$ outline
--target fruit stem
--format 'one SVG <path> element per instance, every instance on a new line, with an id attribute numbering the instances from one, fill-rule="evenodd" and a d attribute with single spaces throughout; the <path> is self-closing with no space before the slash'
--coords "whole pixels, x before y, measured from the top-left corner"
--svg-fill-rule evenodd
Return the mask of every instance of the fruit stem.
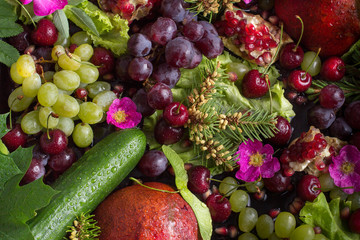
<path id="1" fill-rule="evenodd" d="M 306 74 L 310 68 L 311 66 L 312 65 L 319 54 L 321 50 L 321 48 L 319 48 L 316 55 L 312 60 L 310 64 L 308 66 L 305 72 L 305 76 Z"/>
<path id="2" fill-rule="evenodd" d="M 179 193 L 179 191 L 170 191 L 162 189 L 159 189 L 147 186 L 141 183 L 139 180 L 132 177 L 129 177 L 129 179 L 135 182 L 141 186 L 149 189 L 162 192 L 166 193 L 170 193 L 174 194 L 175 193 Z"/>
<path id="3" fill-rule="evenodd" d="M 179 105 L 176 112 L 176 115 L 178 115 L 180 111 L 180 106 L 181 108 L 182 102 L 185 100 L 182 100 Z"/>
<path id="4" fill-rule="evenodd" d="M 265 76 L 265 80 L 269 90 L 270 104 L 270 113 L 271 115 L 273 111 L 272 104 L 272 93 L 270 87 L 269 77 L 267 73 Z"/>
<path id="5" fill-rule="evenodd" d="M 299 19 L 300 23 L 301 21 L 301 27 L 302 25 L 301 29 L 301 33 L 297 43 L 293 50 L 295 52 L 301 41 L 303 35 L 304 29 L 304 24 L 300 16 L 296 15 L 296 18 Z"/>
<path id="6" fill-rule="evenodd" d="M 52 114 L 50 113 L 47 118 L 47 129 L 46 127 L 47 131 L 47 138 L 50 140 L 51 139 L 49 133 L 49 129 L 48 125 L 49 119 Z"/>
<path id="7" fill-rule="evenodd" d="M 15 0 L 21 7 L 29 17 L 31 21 L 35 28 L 36 28 L 36 25 L 32 17 L 31 16 L 31 15 L 26 8 L 19 0 Z"/>

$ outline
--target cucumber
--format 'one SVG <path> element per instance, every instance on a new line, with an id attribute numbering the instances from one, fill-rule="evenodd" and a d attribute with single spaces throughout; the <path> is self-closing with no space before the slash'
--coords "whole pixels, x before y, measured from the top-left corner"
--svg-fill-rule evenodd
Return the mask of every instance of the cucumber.
<path id="1" fill-rule="evenodd" d="M 133 129 L 128 129 L 110 134 L 88 151 L 76 162 L 54 183 L 52 187 L 59 192 L 51 201 L 49 205 L 39 211 L 36 217 L 29 222 L 29 227 L 36 240 L 52 240 L 63 239 L 66 233 L 67 226 L 71 226 L 74 219 L 82 213 L 91 212 L 110 194 L 131 171 L 136 165 L 144 153 L 146 145 L 146 138 L 141 130 Z"/>

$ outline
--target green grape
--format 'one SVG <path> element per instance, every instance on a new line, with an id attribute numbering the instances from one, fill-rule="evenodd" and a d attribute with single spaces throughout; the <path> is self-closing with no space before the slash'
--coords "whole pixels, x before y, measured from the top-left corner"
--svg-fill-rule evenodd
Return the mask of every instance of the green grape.
<path id="1" fill-rule="evenodd" d="M 98 94 L 93 98 L 93 102 L 97 104 L 97 105 L 101 107 L 104 112 L 108 111 L 109 107 L 112 103 L 117 97 L 115 93 L 112 91 L 103 91 Z"/>
<path id="2" fill-rule="evenodd" d="M 280 212 L 275 221 L 275 232 L 278 237 L 282 238 L 286 238 L 290 237 L 290 235 L 294 230 L 296 225 L 296 221 L 294 215 L 288 212 Z"/>
<path id="3" fill-rule="evenodd" d="M 354 211 L 358 209 L 359 207 L 360 209 L 360 192 L 354 192 L 354 193 L 348 196 L 347 200 L 350 201 L 351 201 L 351 210 Z"/>
<path id="4" fill-rule="evenodd" d="M 80 82 L 79 88 L 87 88 L 85 87 L 89 84 L 81 82 Z"/>
<path id="5" fill-rule="evenodd" d="M 91 39 L 85 31 L 79 31 L 71 36 L 70 40 L 71 44 L 77 44 L 75 45 L 79 46 L 86 43 L 88 44 L 92 44 L 92 40 Z"/>
<path id="6" fill-rule="evenodd" d="M 329 195 L 331 200 L 338 198 L 340 198 L 340 200 L 345 200 L 347 198 L 348 194 L 347 194 L 340 189 L 338 188 L 333 188 L 335 189 L 331 190 Z"/>
<path id="7" fill-rule="evenodd" d="M 71 118 L 75 117 L 79 112 L 80 108 L 79 104 L 76 99 L 71 96 L 63 94 L 59 94 L 58 98 L 55 104 L 52 106 L 54 110 L 59 116 Z"/>
<path id="8" fill-rule="evenodd" d="M 57 127 L 57 129 L 59 129 L 63 131 L 68 138 L 72 133 L 74 129 L 74 122 L 71 118 L 63 117 L 59 117 L 59 121 Z"/>
<path id="9" fill-rule="evenodd" d="M 46 71 L 44 74 L 44 78 L 46 81 L 47 82 L 53 82 L 53 77 L 55 73 L 54 71 Z M 44 82 L 42 81 L 42 83 L 46 83 Z"/>
<path id="10" fill-rule="evenodd" d="M 58 89 L 59 94 L 72 95 L 73 91 L 67 91 L 62 89 Z"/>
<path id="11" fill-rule="evenodd" d="M 301 69 L 305 71 L 307 70 L 308 72 L 311 76 L 315 76 L 319 74 L 321 69 L 321 60 L 319 56 L 317 56 L 315 55 L 318 53 L 311 51 L 305 52 L 303 60 L 301 64 Z M 314 60 L 314 61 L 310 67 L 310 65 L 313 60 Z M 315 60 L 313 59 L 315 58 Z M 316 59 L 315 57 L 316 56 Z"/>
<path id="12" fill-rule="evenodd" d="M 54 61 L 58 61 L 59 56 L 64 54 L 66 53 L 65 48 L 61 45 L 55 45 L 52 49 L 51 56 Z"/>
<path id="13" fill-rule="evenodd" d="M 314 238 L 315 237 L 315 233 L 313 228 L 311 225 L 305 224 L 298 227 L 292 232 L 290 236 L 290 240 L 310 240 Z"/>
<path id="14" fill-rule="evenodd" d="M 322 234 L 315 234 L 315 238 L 314 236 L 313 240 L 328 240 L 328 238 Z"/>
<path id="15" fill-rule="evenodd" d="M 264 183 L 261 179 L 261 181 L 256 181 L 249 183 L 245 186 L 246 188 L 249 193 L 253 193 L 258 192 L 259 188 L 260 190 L 264 187 Z"/>
<path id="16" fill-rule="evenodd" d="M 336 187 L 333 180 L 330 175 L 329 173 L 326 173 L 321 175 L 320 174 L 319 179 L 321 187 L 321 191 L 323 192 L 327 192 L 335 188 Z"/>
<path id="17" fill-rule="evenodd" d="M 247 232 L 246 232 L 242 234 L 238 237 L 238 240 L 258 240 L 257 236 L 251 233 Z"/>
<path id="18" fill-rule="evenodd" d="M 80 110 L 78 114 L 79 117 L 84 123 L 93 124 L 97 123 L 101 121 L 103 116 L 103 111 L 101 107 L 96 104 L 92 102 L 85 102 L 80 105 Z"/>
<path id="19" fill-rule="evenodd" d="M 41 131 L 43 127 L 42 126 L 40 123 L 39 118 L 39 111 L 38 110 L 29 112 L 22 118 L 21 123 L 21 127 L 23 131 L 27 134 L 35 134 Z"/>
<path id="20" fill-rule="evenodd" d="M 86 88 L 88 92 L 88 96 L 93 99 L 95 96 L 101 92 L 106 91 L 110 91 L 111 87 L 111 85 L 107 82 L 101 81 L 97 81 L 93 83 L 88 85 Z"/>
<path id="21" fill-rule="evenodd" d="M 89 63 L 90 64 L 82 64 L 78 70 L 75 72 L 79 75 L 81 83 L 83 83 L 88 84 L 93 83 L 98 79 L 99 75 L 99 70 L 93 65 Z"/>
<path id="22" fill-rule="evenodd" d="M 23 89 L 24 95 L 28 97 L 36 97 L 37 94 L 39 89 L 41 86 L 41 78 L 39 74 L 35 73 L 29 77 L 25 78 L 22 85 Z"/>
<path id="23" fill-rule="evenodd" d="M 66 54 L 62 54 L 64 55 L 60 55 L 57 62 L 59 66 L 60 67 L 65 70 L 70 70 L 75 71 L 79 69 L 81 65 L 81 61 L 80 57 L 75 54 L 71 54 L 71 57 L 70 57 Z"/>
<path id="24" fill-rule="evenodd" d="M 72 134 L 73 142 L 74 140 L 75 145 L 81 148 L 83 148 L 87 147 L 92 143 L 93 139 L 93 131 L 90 125 L 86 123 L 78 123 L 75 127 Z"/>
<path id="25" fill-rule="evenodd" d="M 227 197 L 231 195 L 238 187 L 238 182 L 232 177 L 227 177 L 223 179 L 219 186 L 219 192 L 223 195 Z"/>
<path id="26" fill-rule="evenodd" d="M 265 239 L 269 237 L 274 231 L 274 223 L 272 218 L 267 214 L 264 214 L 259 217 L 257 222 L 256 224 L 256 228 L 257 234 L 261 239 Z"/>
<path id="27" fill-rule="evenodd" d="M 51 116 L 51 113 L 55 113 L 53 109 L 50 107 L 41 107 L 39 111 L 39 120 L 41 125 L 46 128 L 51 129 L 55 128 L 58 124 L 59 120 L 59 118 L 54 118 L 56 117 Z"/>
<path id="28" fill-rule="evenodd" d="M 276 232 L 272 233 L 269 237 L 268 240 L 282 240 L 274 233 Z"/>
<path id="29" fill-rule="evenodd" d="M 29 77 L 35 73 L 36 69 L 35 63 L 33 58 L 29 55 L 25 54 L 19 57 L 16 63 L 16 69 L 19 75 L 25 78 Z"/>
<path id="30" fill-rule="evenodd" d="M 21 86 L 17 88 L 12 92 L 11 92 L 8 98 L 8 105 L 11 110 L 15 112 L 19 112 L 23 111 L 28 108 L 33 101 L 35 99 L 32 97 L 28 97 L 24 95 L 22 88 L 22 86 Z"/>
<path id="31" fill-rule="evenodd" d="M 80 78 L 78 74 L 76 72 L 68 70 L 63 70 L 55 73 L 53 78 L 54 80 L 54 84 L 60 89 L 68 91 L 73 91 L 80 86 Z"/>
<path id="32" fill-rule="evenodd" d="M 65 37 L 64 35 L 63 37 L 63 33 L 62 35 L 60 31 L 58 34 L 58 38 L 54 45 L 54 46 L 58 45 L 62 45 L 64 47 L 69 47 L 70 45 L 70 37 L 66 38 Z"/>
<path id="33" fill-rule="evenodd" d="M 230 201 L 231 209 L 234 212 L 241 212 L 247 205 L 249 201 L 249 197 L 248 193 L 242 190 L 235 190 L 231 195 L 229 201 Z"/>
<path id="34" fill-rule="evenodd" d="M 235 83 L 238 87 L 241 86 L 242 81 L 245 75 L 250 69 L 247 65 L 240 63 L 230 62 L 232 63 L 227 64 L 226 67 L 226 73 L 233 72 L 237 75 L 237 80 Z"/>
<path id="35" fill-rule="evenodd" d="M 50 82 L 47 82 L 41 86 L 38 92 L 38 96 L 37 96 L 39 103 L 43 106 L 49 107 L 55 104 L 57 100 L 59 93 L 58 89 L 56 85 Z"/>
<path id="36" fill-rule="evenodd" d="M 84 43 L 86 44 L 82 44 L 75 49 L 74 54 L 78 55 L 81 59 L 83 61 L 89 61 L 91 58 L 94 52 L 93 48 L 90 44 Z"/>
<path id="37" fill-rule="evenodd" d="M 239 229 L 244 232 L 250 232 L 255 226 L 258 219 L 258 214 L 255 208 L 247 207 L 240 212 L 238 220 Z"/>
<path id="38" fill-rule="evenodd" d="M 16 62 L 12 64 L 10 70 L 10 75 L 13 81 L 18 84 L 22 84 L 24 79 L 25 78 L 21 76 L 18 72 L 16 66 Z"/>

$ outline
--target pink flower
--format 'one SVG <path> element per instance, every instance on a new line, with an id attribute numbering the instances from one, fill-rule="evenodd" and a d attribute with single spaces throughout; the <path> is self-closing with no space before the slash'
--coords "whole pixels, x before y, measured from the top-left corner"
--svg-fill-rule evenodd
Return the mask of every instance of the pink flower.
<path id="1" fill-rule="evenodd" d="M 338 156 L 332 157 L 332 162 L 329 166 L 329 172 L 334 181 L 335 185 L 341 188 L 349 188 L 347 189 L 343 189 L 344 193 L 352 194 L 355 190 L 356 192 L 360 191 L 360 151 L 355 146 L 351 145 L 345 145 L 340 151 Z"/>
<path id="2" fill-rule="evenodd" d="M 242 0 L 247 4 L 248 4 L 253 0 Z"/>
<path id="3" fill-rule="evenodd" d="M 110 123 L 121 129 L 132 128 L 136 126 L 140 123 L 142 117 L 140 113 L 136 112 L 137 107 L 136 106 L 134 102 L 129 98 L 125 97 L 120 100 L 121 99 L 115 99 L 110 106 L 108 111 L 107 114 L 107 121 L 108 125 Z"/>
<path id="4" fill-rule="evenodd" d="M 267 144 L 263 146 L 261 141 L 255 140 L 253 141 L 249 140 L 248 141 L 241 143 L 236 153 L 237 157 L 237 163 L 240 167 L 236 174 L 236 178 L 248 182 L 252 182 L 256 180 L 261 176 L 263 178 L 269 178 L 273 177 L 276 172 L 280 170 L 280 164 L 277 158 L 273 157 L 274 150 L 271 145 Z"/>
<path id="5" fill-rule="evenodd" d="M 54 11 L 62 9 L 68 4 L 68 1 L 66 0 L 19 0 L 25 5 L 26 5 L 32 2 L 33 2 L 33 6 L 35 15 L 40 16 L 46 16 L 52 14 Z"/>

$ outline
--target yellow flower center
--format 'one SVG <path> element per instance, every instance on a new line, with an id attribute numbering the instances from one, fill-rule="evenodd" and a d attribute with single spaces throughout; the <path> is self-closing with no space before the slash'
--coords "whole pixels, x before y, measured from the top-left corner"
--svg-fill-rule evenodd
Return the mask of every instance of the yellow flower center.
<path id="1" fill-rule="evenodd" d="M 125 121 L 127 116 L 129 116 L 123 111 L 120 110 L 118 111 L 115 113 L 114 112 L 113 118 L 117 121 L 115 122 L 121 123 Z"/>
<path id="2" fill-rule="evenodd" d="M 341 171 L 346 174 L 352 173 L 354 170 L 355 164 L 350 162 L 344 162 L 341 167 Z"/>
<path id="3" fill-rule="evenodd" d="M 249 164 L 253 166 L 258 167 L 262 166 L 263 162 L 263 155 L 262 155 L 258 152 L 257 152 L 249 157 L 251 158 L 250 159 Z"/>

